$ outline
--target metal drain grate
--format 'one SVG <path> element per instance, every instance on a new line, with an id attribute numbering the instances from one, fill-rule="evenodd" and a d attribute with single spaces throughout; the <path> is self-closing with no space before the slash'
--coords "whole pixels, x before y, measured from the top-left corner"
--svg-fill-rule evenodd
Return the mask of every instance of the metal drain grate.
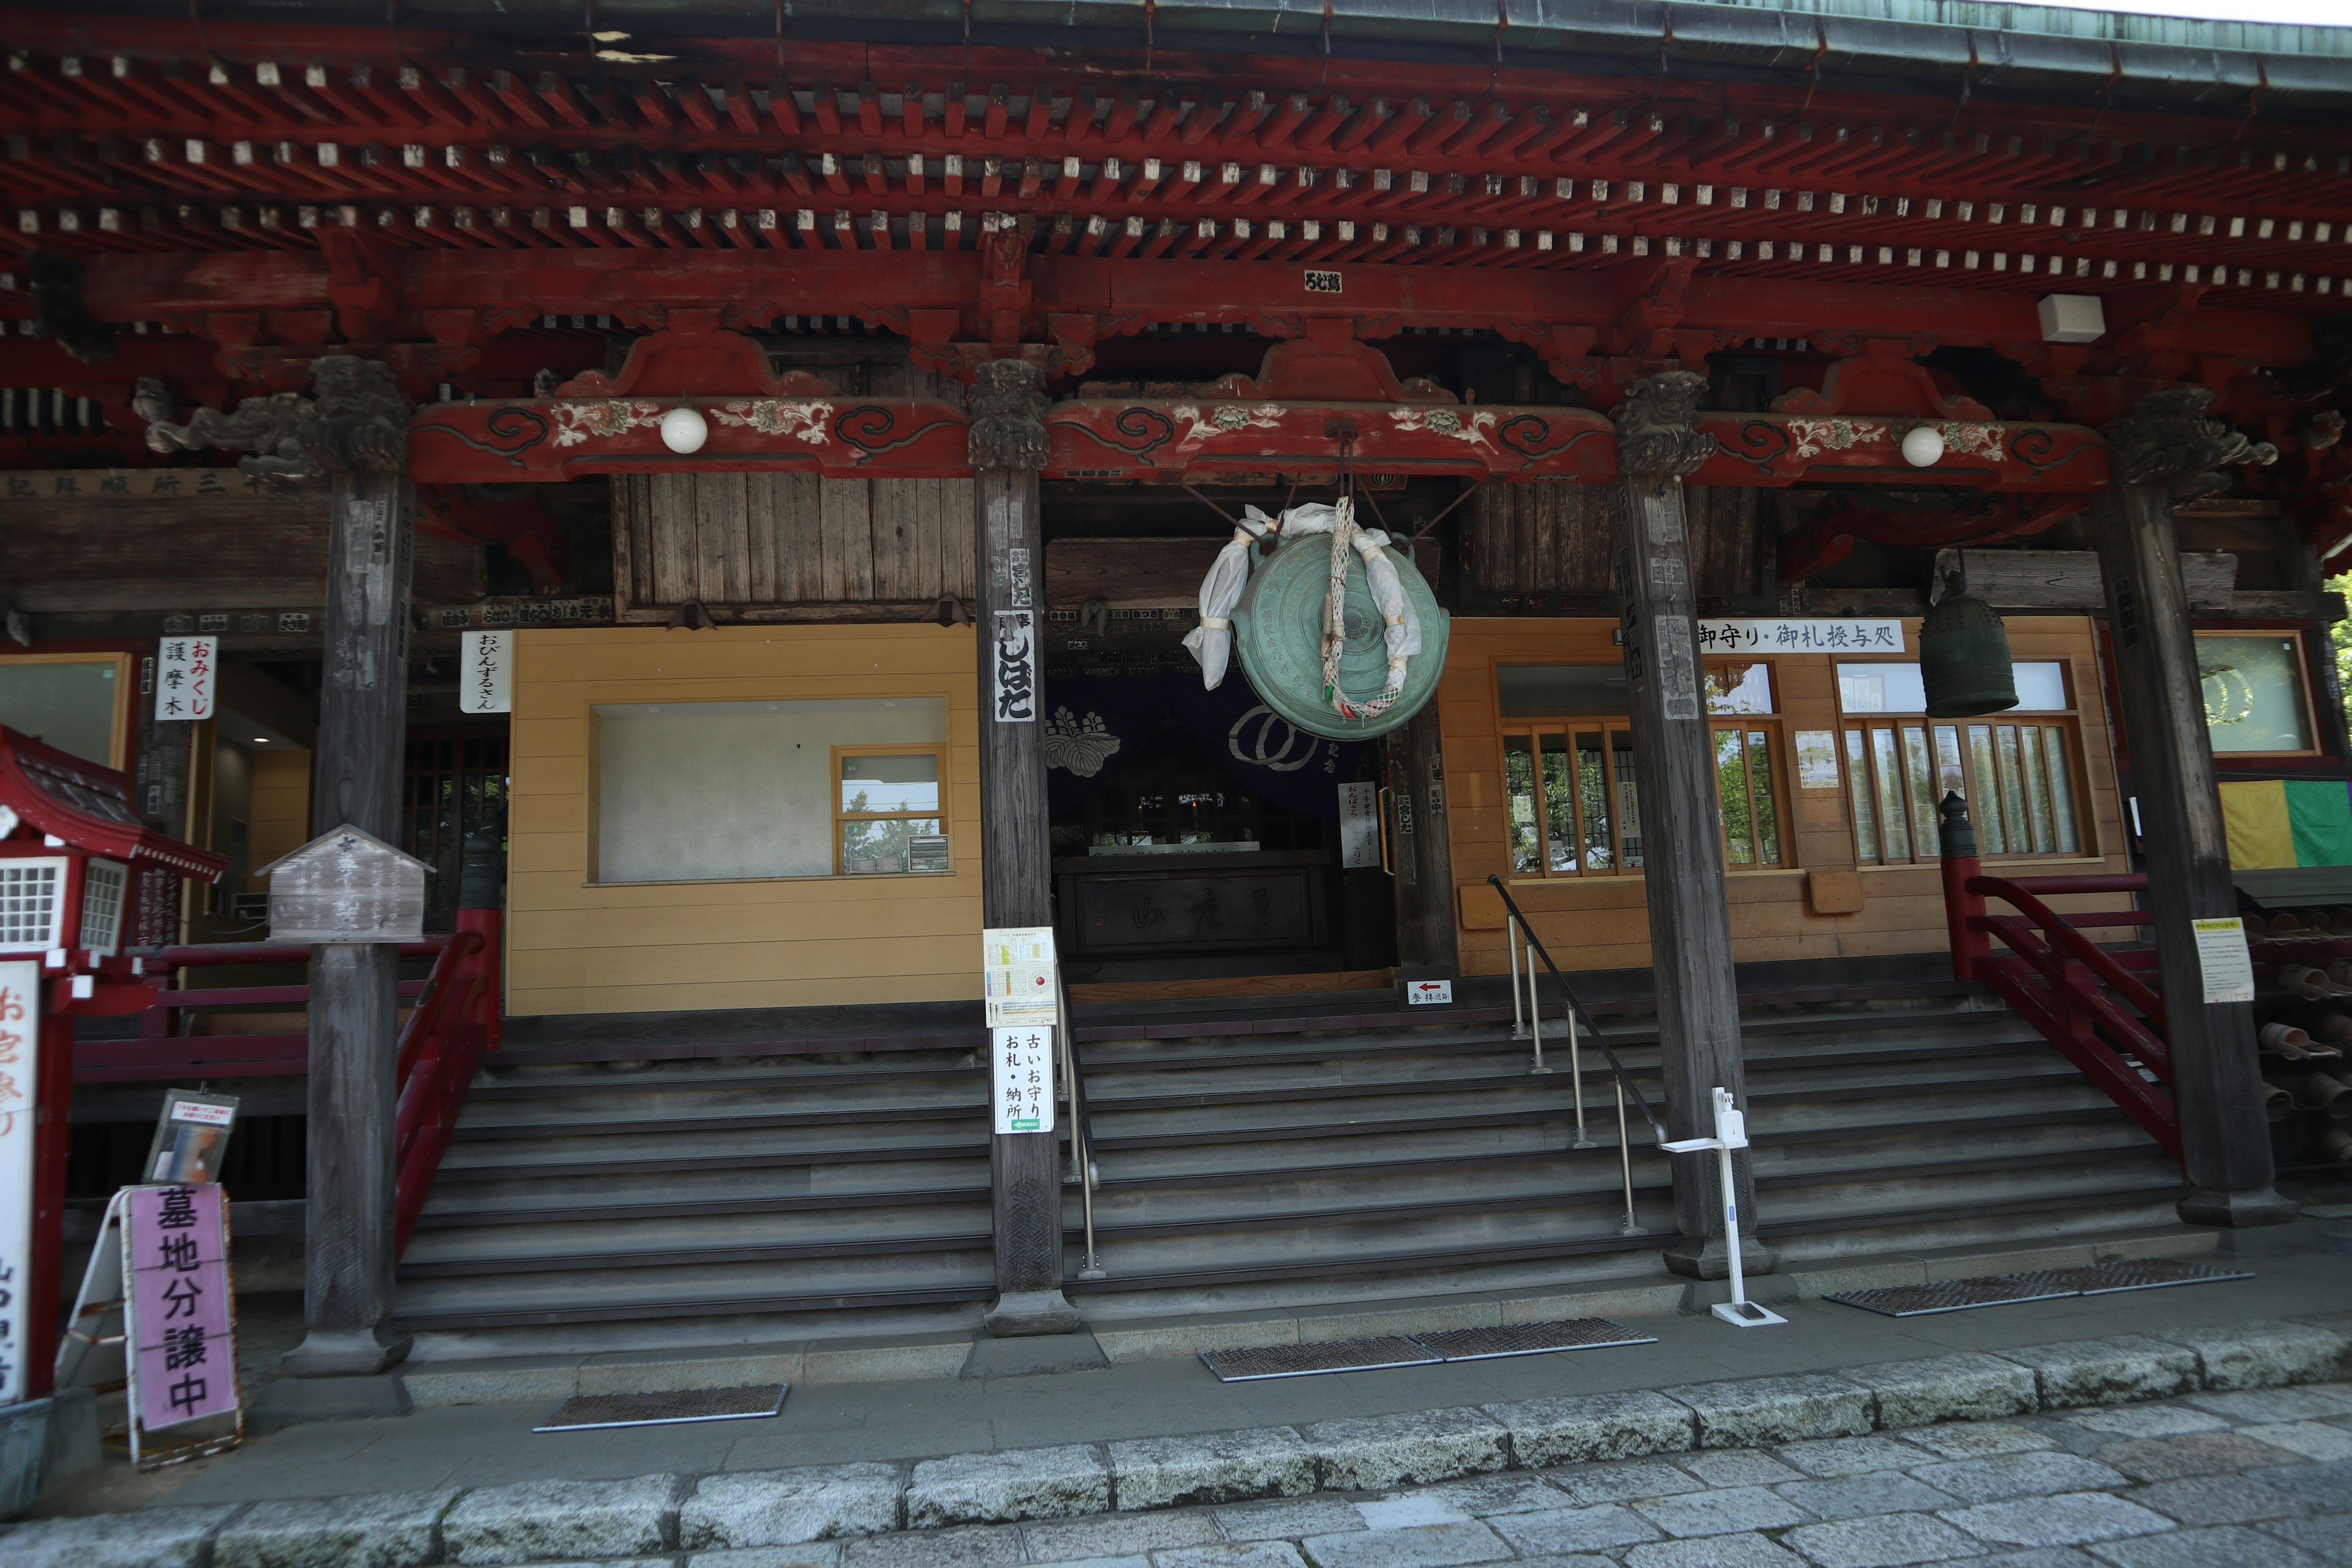
<path id="1" fill-rule="evenodd" d="M 1587 1318 L 1502 1327 L 1439 1331 L 1296 1345 L 1262 1347 L 1200 1352 L 1202 1360 L 1221 1381 L 1229 1382 L 1370 1370 L 1657 1342 L 1606 1318 Z"/>
<path id="2" fill-rule="evenodd" d="M 1825 1296 L 1822 1299 L 1894 1317 L 1908 1317 L 1993 1306 L 2209 1282 L 2252 1279 L 2252 1273 L 2162 1259 L 2117 1260 L 2088 1266 L 1937 1281 L 1923 1285 L 1881 1288 Z"/>
<path id="3" fill-rule="evenodd" d="M 623 1394 L 573 1396 L 561 1403 L 534 1431 L 538 1433 L 771 1417 L 780 1415 L 790 1385 L 772 1384 L 728 1388 L 690 1390 L 646 1394 Z"/>
<path id="4" fill-rule="evenodd" d="M 1450 1363 L 1582 1349 L 1655 1343 L 1655 1337 L 1640 1334 L 1606 1318 L 1585 1318 L 1491 1328 L 1481 1328 L 1415 1334 L 1412 1338 Z"/>
<path id="5" fill-rule="evenodd" d="M 2252 1272 L 2210 1265 L 2182 1263 L 2167 1259 L 2144 1259 L 2106 1262 L 2080 1268 L 2051 1271 L 2051 1278 L 2073 1282 L 2079 1294 L 2087 1296 L 2200 1283 L 2253 1279 Z"/>
<path id="6" fill-rule="evenodd" d="M 1299 1345 L 1285 1345 L 1201 1352 L 1201 1359 L 1222 1382 L 1234 1382 L 1437 1363 L 1443 1358 L 1404 1336 L 1381 1336 Z"/>

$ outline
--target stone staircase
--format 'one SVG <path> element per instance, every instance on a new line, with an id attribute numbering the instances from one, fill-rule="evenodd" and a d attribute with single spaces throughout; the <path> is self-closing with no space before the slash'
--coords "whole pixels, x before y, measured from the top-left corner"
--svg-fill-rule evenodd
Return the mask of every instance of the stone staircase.
<path id="1" fill-rule="evenodd" d="M 973 1032 L 834 1040 L 762 1038 L 716 1015 L 712 1040 L 503 1050 L 475 1088 L 402 1269 L 398 1311 L 425 1360 L 970 1330 L 991 1293 L 985 1069 Z M 1196 1005 L 1080 1019 L 1080 1055 L 1094 1120 L 1099 1280 L 1079 1280 L 1077 1188 L 1065 1187 L 1071 1296 L 1092 1319 L 1125 1319 L 1467 1291 L 1655 1281 L 1672 1220 L 1665 1167 L 1633 1114 L 1634 1229 L 1625 1232 L 1612 1086 L 1597 1051 L 1585 1051 L 1588 1147 L 1577 1148 L 1565 1028 L 1547 1023 L 1549 1074 L 1536 1076 L 1503 1008 L 1401 1016 L 1386 998 L 1339 994 L 1280 1008 Z M 2096 1235 L 2172 1225 L 2179 1169 L 2112 1104 L 2009 1012 L 1955 988 L 1885 1003 L 1751 1006 L 1744 1024 L 1762 1236 L 1789 1260 Z M 1604 1016 L 1608 1037 L 1654 1105 L 1662 1098 L 1652 1019 Z"/>

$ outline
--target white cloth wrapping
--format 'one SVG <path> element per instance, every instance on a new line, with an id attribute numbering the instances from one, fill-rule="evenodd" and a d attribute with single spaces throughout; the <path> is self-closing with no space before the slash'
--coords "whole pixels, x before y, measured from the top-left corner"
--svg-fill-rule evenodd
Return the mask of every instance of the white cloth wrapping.
<path id="1" fill-rule="evenodd" d="M 1205 689 L 1219 688 L 1227 671 L 1233 639 L 1230 618 L 1243 594 L 1249 573 L 1248 552 L 1252 541 L 1281 527 L 1255 506 L 1245 506 L 1231 542 L 1222 549 L 1203 580 L 1199 595 L 1202 623 L 1183 638 L 1183 644 L 1202 668 Z"/>
<path id="2" fill-rule="evenodd" d="M 1253 506 L 1246 507 L 1233 540 L 1220 552 L 1204 579 L 1200 595 L 1201 623 L 1183 641 L 1202 667 L 1207 689 L 1220 686 L 1229 663 L 1232 642 L 1230 618 L 1247 584 L 1249 544 L 1271 531 L 1285 537 L 1336 533 L 1335 549 L 1353 548 L 1364 563 L 1370 595 L 1383 619 L 1388 668 L 1384 692 L 1369 703 L 1352 704 L 1336 689 L 1337 644 L 1329 640 L 1344 608 L 1335 591 L 1326 604 L 1328 700 L 1346 717 L 1370 716 L 1385 710 L 1401 691 L 1409 658 L 1423 651 L 1419 619 L 1386 551 L 1391 542 L 1383 530 L 1357 528 L 1351 499 L 1343 498 L 1338 504 L 1312 503 L 1289 509 L 1275 521 Z M 1335 580 L 1343 585 L 1345 574 L 1335 573 Z"/>

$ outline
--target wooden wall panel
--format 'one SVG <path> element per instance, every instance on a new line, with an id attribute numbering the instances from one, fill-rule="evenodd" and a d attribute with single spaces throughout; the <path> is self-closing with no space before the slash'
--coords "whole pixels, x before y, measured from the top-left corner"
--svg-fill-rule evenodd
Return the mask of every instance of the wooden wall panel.
<path id="1" fill-rule="evenodd" d="M 30 613 L 323 609 L 326 602 L 328 495 L 325 489 L 273 490 L 231 468 L 16 471 L 0 489 L 0 585 L 19 607 Z M 481 546 L 420 531 L 414 546 L 414 599 L 418 605 L 473 604 L 486 593 L 486 559 Z"/>
<path id="2" fill-rule="evenodd" d="M 1480 590 L 1499 593 L 1563 592 L 1595 594 L 1613 591 L 1609 513 L 1612 487 L 1556 484 L 1489 484 L 1481 487 L 1465 509 L 1472 511 L 1469 547 L 1473 575 Z"/>
<path id="3" fill-rule="evenodd" d="M 877 625 L 730 626 L 680 637 L 650 627 L 523 629 L 516 634 L 508 931 L 509 1011 L 519 1015 L 839 1005 L 873 1000 L 967 1000 L 979 996 L 980 877 L 977 682 L 971 628 Z M 761 700 L 907 696 L 944 698 L 948 711 L 948 823 L 953 870 L 946 876 L 835 878 L 602 885 L 589 881 L 593 858 L 593 706 L 610 702 Z"/>
<path id="4" fill-rule="evenodd" d="M 719 471 L 620 476 L 614 479 L 614 575 L 623 621 L 662 621 L 687 599 L 755 616 L 761 607 L 871 604 L 927 605 L 943 594 L 970 597 L 974 569 L 971 479 L 830 479 L 809 474 Z"/>
<path id="5" fill-rule="evenodd" d="M 1745 487 L 1688 486 L 1685 489 L 1695 592 L 1703 598 L 1759 594 L 1759 518 L 1768 515 L 1769 491 Z"/>
<path id="6" fill-rule="evenodd" d="M 1463 619 L 1454 621 L 1448 663 L 1436 695 L 1444 743 L 1462 964 L 1466 973 L 1500 973 L 1508 967 L 1503 929 L 1481 912 L 1494 908 L 1485 878 L 1501 873 L 1561 968 L 1588 970 L 1648 966 L 1646 889 L 1641 878 L 1518 879 L 1509 873 L 1501 740 L 1493 675 L 1497 663 L 1617 661 L 1613 622 L 1601 619 Z M 1801 729 L 1834 730 L 1838 723 L 1832 659 L 1810 657 L 1773 658 L 1783 742 L 1781 789 L 1792 867 L 1727 876 L 1736 960 L 1759 962 L 1947 952 L 1940 876 L 1934 865 L 1860 868 L 1866 902 L 1855 914 L 1817 915 L 1806 900 L 1806 871 L 1854 867 L 1846 790 L 1800 790 L 1790 773 L 1787 737 Z M 2012 655 L 2021 661 L 2056 660 L 2066 664 L 2081 716 L 2079 768 L 2086 800 L 2086 855 L 2078 860 L 2035 863 L 2054 872 L 2124 871 L 2122 813 L 2090 619 L 2077 616 L 2010 617 Z M 2094 897 L 2063 900 L 2062 909 L 2120 908 L 2127 899 Z M 1906 641 L 1916 653 L 1917 621 L 1906 621 Z"/>

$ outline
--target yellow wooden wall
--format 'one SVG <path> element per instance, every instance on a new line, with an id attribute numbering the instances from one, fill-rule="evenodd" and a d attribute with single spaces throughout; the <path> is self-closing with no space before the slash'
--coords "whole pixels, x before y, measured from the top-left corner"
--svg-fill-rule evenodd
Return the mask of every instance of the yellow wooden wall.
<path id="1" fill-rule="evenodd" d="M 1447 666 L 1438 693 L 1464 973 L 1503 973 L 1507 964 L 1501 906 L 1485 879 L 1501 873 L 1549 950 L 1564 970 L 1646 967 L 1651 963 L 1644 882 L 1637 876 L 1579 878 L 1515 877 L 1509 867 L 1495 668 L 1498 663 L 1614 662 L 1621 658 L 1612 620 L 1459 619 L 1453 621 Z M 1791 846 L 1791 868 L 1727 873 L 1727 889 L 1736 960 L 1759 962 L 1949 951 L 1939 871 L 1932 865 L 1859 868 L 1865 903 L 1858 913 L 1817 914 L 1807 891 L 1808 873 L 1855 868 L 1842 750 L 1839 789 L 1798 789 L 1787 741 L 1797 730 L 1839 730 L 1832 658 L 1815 656 L 1774 658 L 1782 735 L 1780 784 Z M 2087 787 L 2086 843 L 2105 855 L 2030 864 L 2045 875 L 2126 870 L 2124 826 L 2090 618 L 2011 616 L 2006 624 L 2014 659 L 2066 662 L 2080 710 L 2084 780 Z M 2127 899 L 2080 898 L 2054 901 L 2061 910 L 2126 906 Z M 1918 622 L 1906 621 L 1906 646 L 1916 658 Z"/>
<path id="2" fill-rule="evenodd" d="M 251 797 L 249 825 L 249 862 L 255 868 L 263 867 L 306 844 L 312 836 L 309 830 L 312 757 L 308 749 L 278 748 L 253 752 L 251 759 Z M 267 879 L 255 878 L 247 891 L 267 891 Z"/>
<path id="3" fill-rule="evenodd" d="M 509 1012 L 534 1015 L 977 999 L 981 912 L 975 641 L 971 628 L 915 625 L 732 626 L 694 632 L 643 627 L 520 630 L 515 637 L 509 880 Z M 590 882 L 593 704 L 929 697 L 945 699 L 950 874 L 604 885 Z"/>

